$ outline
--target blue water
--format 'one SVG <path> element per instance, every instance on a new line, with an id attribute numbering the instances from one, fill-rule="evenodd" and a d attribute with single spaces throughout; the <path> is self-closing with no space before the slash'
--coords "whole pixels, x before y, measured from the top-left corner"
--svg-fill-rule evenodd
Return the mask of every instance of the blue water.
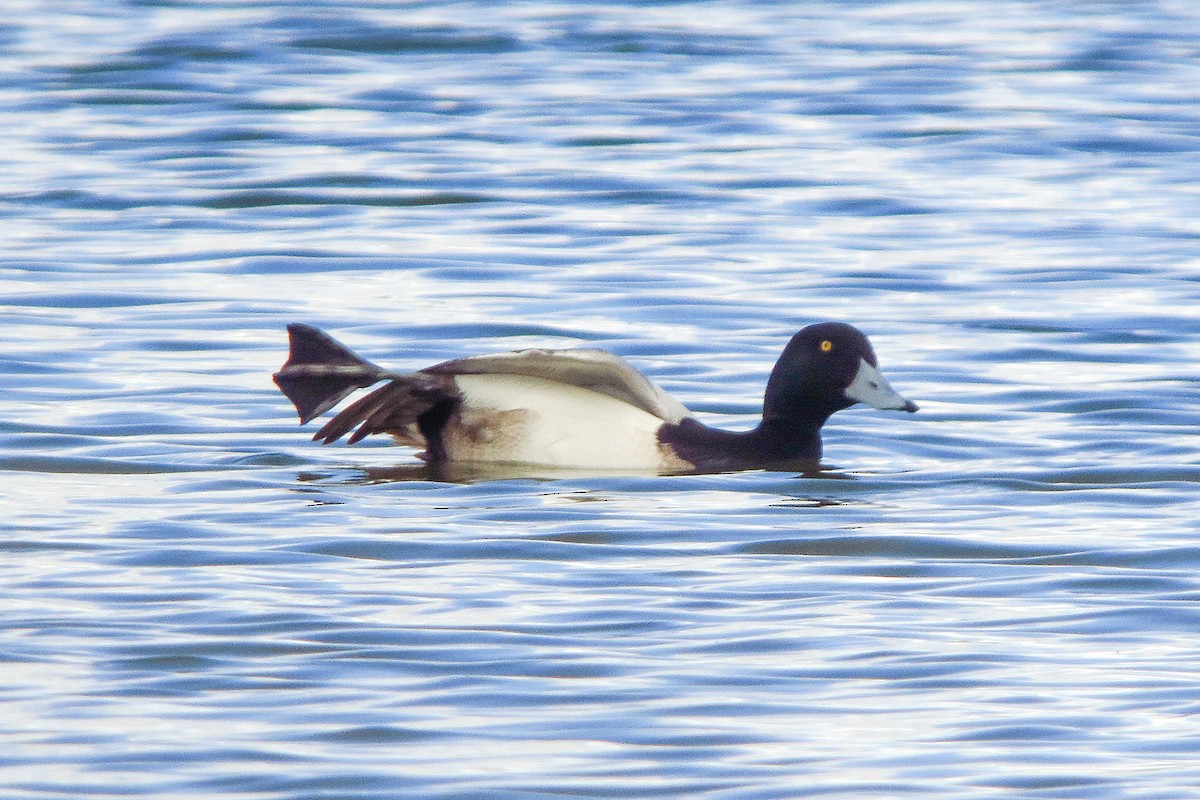
<path id="1" fill-rule="evenodd" d="M 1200 11 L 1187 2 L 489 3 L 15 2 L 0 25 L 3 245 L 0 249 L 0 581 L 0 793 L 6 798 L 801 798 L 1200 798 Z M 315 323 L 383 365 L 410 369 L 466 354 L 531 346 L 603 346 L 628 358 L 714 425 L 753 425 L 768 370 L 794 330 L 824 318 L 851 321 L 870 334 L 892 385 L 923 408 L 916 416 L 855 407 L 826 427 L 826 477 L 760 471 L 700 476 L 477 474 L 461 482 L 427 481 L 409 451 L 380 442 L 318 447 L 269 380 L 286 355 L 285 323 Z"/>

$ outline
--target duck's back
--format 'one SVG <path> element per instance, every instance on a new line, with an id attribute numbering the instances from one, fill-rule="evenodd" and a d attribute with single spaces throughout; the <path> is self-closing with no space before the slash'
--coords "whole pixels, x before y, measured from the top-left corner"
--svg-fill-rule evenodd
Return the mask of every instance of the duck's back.
<path id="1" fill-rule="evenodd" d="M 597 392 L 640 408 L 666 422 L 674 423 L 692 414 L 684 405 L 664 391 L 622 358 L 599 348 L 573 348 L 569 349 L 531 349 L 475 356 L 452 360 L 423 369 L 424 373 L 436 375 L 501 375 L 526 376 Z"/>

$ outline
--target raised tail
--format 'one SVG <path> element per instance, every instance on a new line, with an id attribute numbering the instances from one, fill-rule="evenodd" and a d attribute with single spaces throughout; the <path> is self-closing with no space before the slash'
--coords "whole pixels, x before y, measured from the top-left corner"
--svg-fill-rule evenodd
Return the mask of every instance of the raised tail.
<path id="1" fill-rule="evenodd" d="M 333 407 L 356 389 L 367 387 L 395 375 L 363 359 L 317 328 L 302 324 L 291 324 L 287 326 L 290 342 L 289 359 L 273 377 L 275 383 L 294 405 L 302 425 Z"/>

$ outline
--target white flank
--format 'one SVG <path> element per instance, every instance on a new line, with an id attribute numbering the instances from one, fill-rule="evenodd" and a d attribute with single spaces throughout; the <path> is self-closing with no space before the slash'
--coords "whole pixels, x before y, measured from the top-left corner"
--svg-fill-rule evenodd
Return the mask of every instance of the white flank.
<path id="1" fill-rule="evenodd" d="M 444 435 L 448 458 L 453 462 L 500 462 L 532 464 L 570 468 L 659 470 L 680 468 L 683 464 L 665 455 L 656 437 L 663 420 L 631 404 L 597 392 L 554 381 L 520 375 L 489 374 L 463 375 L 454 377 L 463 395 L 463 404 L 457 415 L 448 422 Z"/>

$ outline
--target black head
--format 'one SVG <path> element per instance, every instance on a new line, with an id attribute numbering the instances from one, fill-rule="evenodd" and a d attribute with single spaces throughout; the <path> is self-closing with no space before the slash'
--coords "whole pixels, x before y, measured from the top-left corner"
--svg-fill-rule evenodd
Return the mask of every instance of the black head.
<path id="1" fill-rule="evenodd" d="M 764 401 L 764 419 L 791 418 L 820 419 L 860 401 L 881 408 L 915 411 L 917 407 L 894 392 L 879 372 L 875 353 L 867 337 L 853 326 L 835 321 L 809 325 L 793 336 L 780 357 L 769 378 Z"/>
<path id="2" fill-rule="evenodd" d="M 664 424 L 659 432 L 659 440 L 671 446 L 680 457 L 702 468 L 726 469 L 805 461 L 816 466 L 822 454 L 820 429 L 830 415 L 859 401 L 881 408 L 916 411 L 917 407 L 894 392 L 878 370 L 874 350 L 864 334 L 848 324 L 831 322 L 807 326 L 792 338 L 772 371 L 765 394 L 763 421 L 753 431 L 735 432 L 712 429 L 689 417 L 678 424 Z"/>

